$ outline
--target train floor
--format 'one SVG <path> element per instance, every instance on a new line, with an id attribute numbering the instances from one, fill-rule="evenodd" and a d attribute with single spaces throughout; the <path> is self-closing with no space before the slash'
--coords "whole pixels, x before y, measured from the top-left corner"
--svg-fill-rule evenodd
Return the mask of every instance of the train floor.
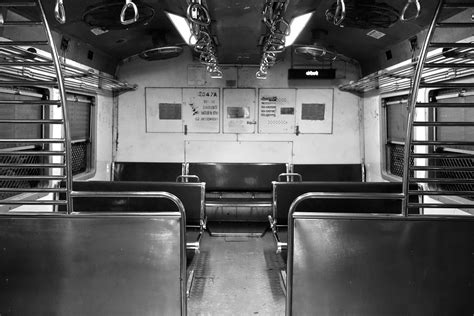
<path id="1" fill-rule="evenodd" d="M 280 271 L 284 266 L 283 260 L 275 253 L 275 248 L 272 233 L 268 232 L 262 236 L 239 234 L 212 236 L 206 233 L 202 238 L 201 251 L 197 258 L 194 280 L 190 292 L 188 300 L 188 315 L 285 315 L 285 295 L 280 280 Z"/>

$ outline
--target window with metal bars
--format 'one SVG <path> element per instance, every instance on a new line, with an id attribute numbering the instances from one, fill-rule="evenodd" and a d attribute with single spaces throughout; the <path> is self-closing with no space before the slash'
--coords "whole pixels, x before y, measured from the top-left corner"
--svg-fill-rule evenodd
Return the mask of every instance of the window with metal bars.
<path id="1" fill-rule="evenodd" d="M 397 177 L 403 177 L 404 161 L 404 152 L 407 124 L 407 118 L 408 114 L 407 107 L 407 95 L 392 97 L 382 99 L 382 106 L 384 110 L 384 132 L 383 139 L 385 139 L 384 163 L 384 171 L 389 175 Z M 413 166 L 413 158 L 409 163 Z"/>
<path id="2" fill-rule="evenodd" d="M 0 180 L 0 188 L 10 190 L 18 189 L 18 192 L 0 192 L 0 200 L 5 199 L 18 194 L 24 189 L 29 189 L 36 188 L 41 185 L 40 181 L 20 180 L 14 178 L 19 177 L 44 175 L 45 170 L 34 166 L 43 163 L 44 158 L 39 155 L 21 155 L 21 151 L 41 151 L 46 149 L 41 146 L 27 145 L 16 143 L 0 143 L 0 176 L 6 177 Z M 10 123 L 4 122 L 0 124 L 0 139 L 41 139 L 47 131 L 39 124 Z M 44 111 L 42 106 L 37 106 L 10 104 L 3 103 L 0 107 L 0 120 L 39 120 L 44 118 Z M 0 89 L 0 100 L 7 101 L 41 100 L 46 98 L 46 92 L 42 90 L 22 88 L 22 90 L 16 89 L 12 90 L 8 89 Z"/>
<path id="3" fill-rule="evenodd" d="M 73 175 L 76 175 L 90 171 L 92 167 L 92 134 L 91 130 L 92 124 L 92 107 L 94 104 L 94 98 L 87 96 L 68 93 L 67 96 L 67 102 L 69 117 L 72 148 L 72 171 Z"/>
<path id="4" fill-rule="evenodd" d="M 439 159 L 433 159 L 429 161 L 430 166 L 441 167 L 441 170 L 433 171 L 431 173 L 433 177 L 444 179 L 467 180 L 474 179 L 474 146 L 470 145 L 458 145 L 453 144 L 442 146 L 434 146 L 432 151 L 439 154 L 447 154 Z M 434 108 L 430 114 L 431 121 L 440 122 L 451 122 L 470 123 L 474 122 L 474 107 L 458 107 L 450 106 L 444 107 Z M 445 126 L 433 127 L 430 131 L 430 136 L 433 140 L 446 142 L 453 141 L 474 141 L 474 126 L 470 126 Z M 445 89 L 430 92 L 430 102 L 457 104 L 474 103 L 474 90 L 459 90 Z M 431 187 L 436 190 L 461 192 L 466 191 L 473 191 L 472 196 L 463 196 L 474 201 L 474 184 L 468 183 L 440 183 L 431 185 Z M 455 171 L 448 169 L 458 169 Z"/>

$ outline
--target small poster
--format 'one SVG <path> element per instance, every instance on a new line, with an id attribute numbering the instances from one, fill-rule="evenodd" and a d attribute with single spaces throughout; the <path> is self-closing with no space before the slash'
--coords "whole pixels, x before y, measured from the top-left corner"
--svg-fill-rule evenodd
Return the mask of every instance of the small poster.
<path id="1" fill-rule="evenodd" d="M 185 125 L 188 133 L 218 133 L 220 124 L 220 90 L 217 88 L 205 88 L 201 89 L 197 88 L 183 88 L 183 116 Z"/>
<path id="2" fill-rule="evenodd" d="M 296 89 L 259 89 L 259 133 L 295 133 L 295 109 Z"/>
<path id="3" fill-rule="evenodd" d="M 246 133 L 251 134 L 255 133 L 256 129 L 255 109 L 256 105 L 256 93 L 255 89 L 249 88 L 238 88 L 234 89 L 223 89 L 224 96 L 223 100 L 224 104 L 224 133 Z"/>
<path id="4" fill-rule="evenodd" d="M 146 132 L 149 133 L 176 132 L 182 132 L 183 128 L 182 117 L 183 106 L 182 105 L 182 94 L 180 88 L 154 88 L 149 87 L 145 88 Z"/>
<path id="5" fill-rule="evenodd" d="M 299 131 L 303 134 L 307 133 L 332 134 L 333 107 L 333 89 L 297 89 L 296 94 L 296 120 L 299 127 Z"/>

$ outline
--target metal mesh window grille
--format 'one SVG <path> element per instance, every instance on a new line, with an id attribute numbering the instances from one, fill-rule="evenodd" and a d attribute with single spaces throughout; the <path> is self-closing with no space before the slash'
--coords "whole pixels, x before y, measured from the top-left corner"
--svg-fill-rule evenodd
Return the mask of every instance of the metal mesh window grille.
<path id="1" fill-rule="evenodd" d="M 41 175 L 41 168 L 19 167 L 6 167 L 4 168 L 0 168 L 0 176 L 36 176 Z M 5 156 L 1 155 L 0 158 L 0 164 L 36 164 L 40 163 L 40 157 L 36 156 L 24 155 Z M 16 180 L 0 180 L 0 188 L 16 189 L 35 188 L 39 186 L 40 182 L 38 181 Z M 13 196 L 18 194 L 18 192 L 0 192 L 0 200 Z"/>
<path id="2" fill-rule="evenodd" d="M 437 166 L 441 167 L 452 168 L 474 167 L 474 156 L 466 154 L 466 157 L 458 158 L 446 158 L 437 160 Z M 439 178 L 460 179 L 474 179 L 474 171 L 454 171 L 445 170 L 441 171 L 438 171 L 436 176 Z M 473 195 L 466 197 L 470 199 L 474 199 L 474 188 L 474 184 L 457 184 L 452 183 L 448 184 L 439 184 L 439 189 L 446 191 L 472 191 Z M 437 150 L 437 152 L 447 152 L 449 151 L 443 150 Z"/>
<path id="3" fill-rule="evenodd" d="M 72 174 L 74 175 L 82 173 L 88 171 L 89 154 L 89 150 L 90 146 L 88 140 L 83 142 L 76 142 L 71 145 L 72 152 L 71 150 L 72 164 Z"/>
<path id="4" fill-rule="evenodd" d="M 393 175 L 400 177 L 403 177 L 404 161 L 404 145 L 400 144 L 388 143 L 387 146 L 387 162 L 388 172 Z M 414 159 L 410 157 L 410 166 L 414 166 Z M 413 172 L 410 173 L 413 175 Z"/>

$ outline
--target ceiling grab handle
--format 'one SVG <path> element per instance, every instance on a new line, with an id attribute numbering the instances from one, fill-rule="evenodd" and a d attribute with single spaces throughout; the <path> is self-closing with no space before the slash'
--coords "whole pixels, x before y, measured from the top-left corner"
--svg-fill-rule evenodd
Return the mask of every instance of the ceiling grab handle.
<path id="1" fill-rule="evenodd" d="M 400 18 L 401 21 L 404 22 L 410 21 L 414 20 L 418 18 L 421 12 L 421 6 L 419 0 L 408 0 L 405 6 L 402 11 Z M 412 4 L 415 5 L 416 11 L 415 15 L 414 15 L 410 17 L 406 17 L 406 14 L 408 10 Z"/>
<path id="2" fill-rule="evenodd" d="M 128 25 L 134 23 L 138 20 L 139 15 L 138 13 L 138 9 L 135 3 L 131 0 L 126 0 L 124 5 L 121 11 L 120 17 L 120 21 L 122 25 Z M 129 8 L 132 8 L 134 13 L 133 17 L 131 19 L 127 20 L 125 20 L 125 16 L 126 12 Z"/>
<path id="3" fill-rule="evenodd" d="M 206 7 L 201 4 L 197 2 L 193 2 L 188 6 L 187 11 L 187 17 L 191 22 L 201 26 L 209 26 L 211 22 L 211 20 L 209 12 Z"/>
<path id="4" fill-rule="evenodd" d="M 334 15 L 334 19 L 333 21 L 334 25 L 339 26 L 344 21 L 346 14 L 346 6 L 344 0 L 337 0 L 337 6 Z"/>
<path id="5" fill-rule="evenodd" d="M 61 24 L 65 24 L 66 22 L 66 15 L 63 0 L 56 0 L 56 2 L 54 10 L 54 15 L 57 21 Z"/>

